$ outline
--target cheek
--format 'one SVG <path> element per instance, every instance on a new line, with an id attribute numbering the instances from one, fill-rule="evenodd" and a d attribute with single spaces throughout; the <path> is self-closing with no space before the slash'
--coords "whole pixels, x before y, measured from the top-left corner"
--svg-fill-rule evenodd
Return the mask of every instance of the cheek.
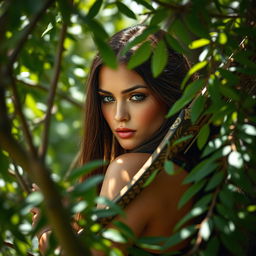
<path id="1" fill-rule="evenodd" d="M 164 120 L 165 113 L 165 109 L 160 105 L 157 102 L 151 101 L 140 110 L 137 116 L 137 117 L 142 125 L 148 125 L 149 127 L 157 123 L 162 123 Z"/>

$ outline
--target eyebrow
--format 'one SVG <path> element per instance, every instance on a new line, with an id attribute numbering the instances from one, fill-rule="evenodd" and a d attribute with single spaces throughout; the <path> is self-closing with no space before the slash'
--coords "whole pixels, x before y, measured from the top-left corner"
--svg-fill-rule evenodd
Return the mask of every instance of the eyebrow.
<path id="1" fill-rule="evenodd" d="M 120 92 L 123 94 L 125 94 L 137 89 L 142 88 L 149 88 L 147 86 L 143 85 L 138 85 L 131 87 Z M 110 92 L 100 89 L 99 88 L 98 92 L 106 93 L 107 94 L 112 94 Z"/>

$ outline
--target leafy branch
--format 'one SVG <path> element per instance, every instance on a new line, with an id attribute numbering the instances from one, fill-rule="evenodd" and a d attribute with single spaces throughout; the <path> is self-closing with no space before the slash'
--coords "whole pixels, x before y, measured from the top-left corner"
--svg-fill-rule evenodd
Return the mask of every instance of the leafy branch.
<path id="1" fill-rule="evenodd" d="M 44 160 L 46 153 L 48 145 L 49 131 L 51 119 L 52 110 L 57 88 L 58 80 L 60 73 L 61 68 L 61 64 L 64 48 L 64 42 L 67 30 L 67 25 L 63 24 L 60 34 L 60 37 L 57 52 L 54 69 L 54 71 L 50 87 L 49 96 L 47 101 L 47 105 L 48 107 L 46 113 L 44 124 L 44 128 L 42 136 L 42 142 L 40 150 L 40 157 Z"/>

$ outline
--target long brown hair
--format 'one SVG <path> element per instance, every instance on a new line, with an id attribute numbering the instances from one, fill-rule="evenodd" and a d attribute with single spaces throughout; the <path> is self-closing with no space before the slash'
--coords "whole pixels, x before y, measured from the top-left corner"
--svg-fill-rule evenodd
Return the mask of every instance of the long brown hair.
<path id="1" fill-rule="evenodd" d="M 78 162 L 79 166 L 93 160 L 100 159 L 110 160 L 125 152 L 124 150 L 113 137 L 112 133 L 102 114 L 101 107 L 100 98 L 97 92 L 99 87 L 98 77 L 100 68 L 103 64 L 102 59 L 98 54 L 93 61 L 87 83 L 83 130 L 83 134 Z M 157 99 L 158 99 L 169 108 L 181 97 L 182 92 L 180 88 L 180 84 L 188 71 L 190 67 L 188 61 L 183 55 L 176 52 L 168 46 L 168 62 L 162 73 L 158 77 L 154 78 L 151 69 L 151 57 L 142 64 L 134 69 L 144 80 Z M 136 50 L 136 47 L 131 48 L 125 55 L 120 54 L 126 44 L 141 34 L 147 27 L 144 25 L 136 25 L 122 30 L 111 37 L 109 41 L 110 46 L 116 54 L 119 63 L 127 63 Z M 166 121 L 164 126 L 160 130 L 154 137 L 139 148 L 134 150 L 136 152 L 151 152 L 167 131 L 167 129 L 173 121 L 172 119 Z M 161 30 L 151 35 L 146 39 L 153 45 L 155 45 L 162 39 L 164 39 L 164 31 Z M 105 170 L 103 166 L 93 173 L 99 173 L 104 174 Z"/>

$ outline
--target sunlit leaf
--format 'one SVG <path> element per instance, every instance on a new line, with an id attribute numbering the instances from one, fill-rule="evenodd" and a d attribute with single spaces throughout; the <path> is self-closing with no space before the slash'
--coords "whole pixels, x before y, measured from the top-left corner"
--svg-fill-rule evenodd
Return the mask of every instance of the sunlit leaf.
<path id="1" fill-rule="evenodd" d="M 132 10 L 123 3 L 118 1 L 117 0 L 116 4 L 119 11 L 128 17 L 133 19 L 137 19 L 136 16 Z"/>
<path id="2" fill-rule="evenodd" d="M 87 15 L 89 18 L 94 18 L 98 13 L 101 7 L 103 0 L 95 0 L 94 4 L 92 6 L 89 11 Z"/>
<path id="3" fill-rule="evenodd" d="M 203 38 L 193 41 L 189 44 L 189 48 L 192 49 L 196 49 L 207 45 L 210 44 L 210 40 Z"/>
<path id="4" fill-rule="evenodd" d="M 110 228 L 102 232 L 103 237 L 109 239 L 114 242 L 123 243 L 127 242 L 127 241 L 117 229 Z"/>
<path id="5" fill-rule="evenodd" d="M 198 71 L 204 68 L 208 63 L 208 61 L 201 61 L 203 62 L 198 62 L 198 63 L 191 67 L 189 71 L 183 80 L 181 86 L 181 88 L 184 88 L 185 85 L 191 76 Z"/>

